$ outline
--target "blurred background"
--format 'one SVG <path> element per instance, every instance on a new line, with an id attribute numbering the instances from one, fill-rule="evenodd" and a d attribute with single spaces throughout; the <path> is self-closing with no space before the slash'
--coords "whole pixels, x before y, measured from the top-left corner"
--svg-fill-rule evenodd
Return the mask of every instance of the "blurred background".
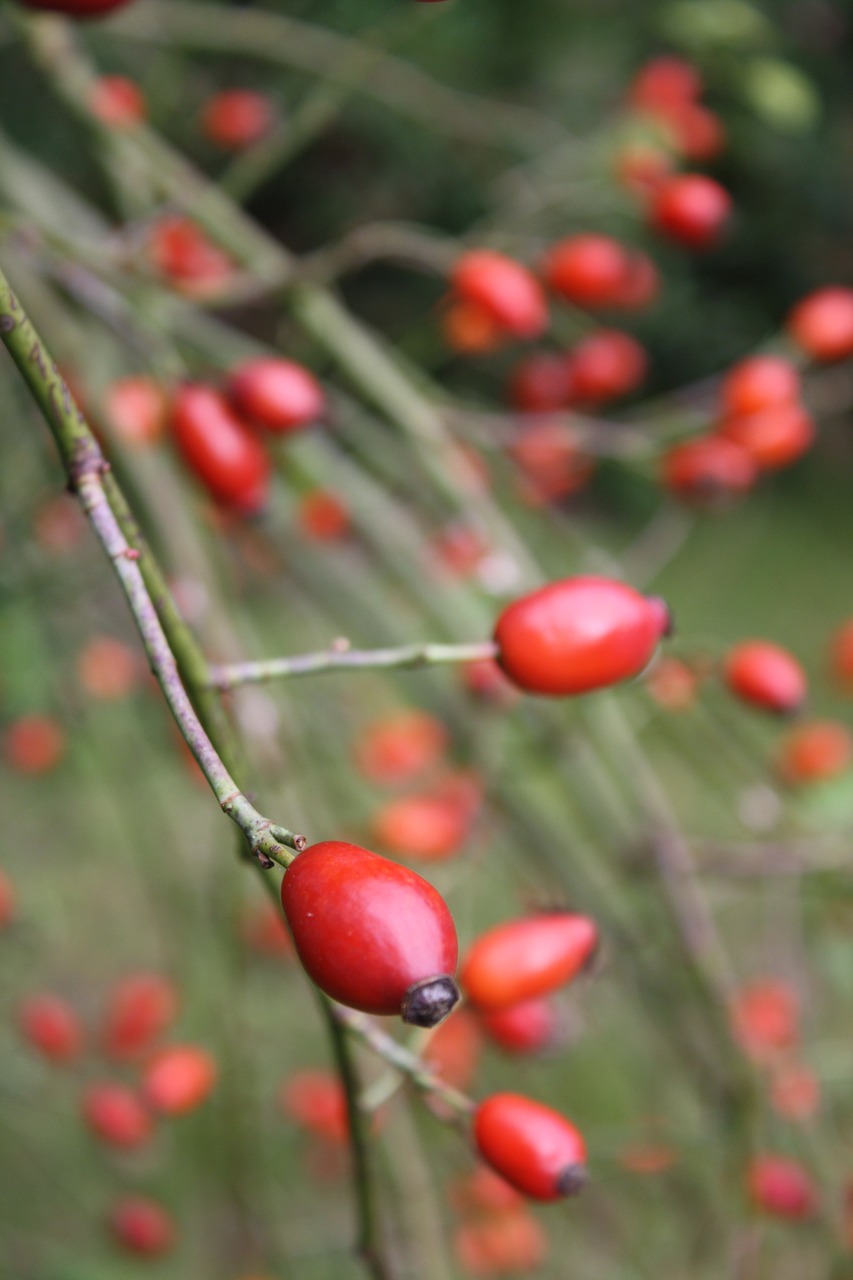
<path id="1" fill-rule="evenodd" d="M 485 667 L 337 673 L 237 690 L 225 696 L 237 778 L 261 811 L 314 839 L 347 838 L 411 864 L 446 895 L 464 948 L 489 924 L 539 907 L 569 906 L 595 918 L 603 941 L 594 966 L 556 999 L 539 1053 L 506 1049 L 465 1009 L 430 1040 L 383 1020 L 382 1027 L 474 1098 L 507 1088 L 544 1100 L 573 1119 L 589 1143 L 591 1182 L 578 1200 L 514 1212 L 497 1243 L 484 1225 L 500 1214 L 470 1203 L 471 1145 L 442 1107 L 353 1040 L 370 1127 L 370 1171 L 391 1276 L 537 1275 L 615 1280 L 853 1276 L 849 1006 L 853 992 L 852 779 L 847 769 L 809 783 L 779 771 L 790 724 L 737 701 L 721 680 L 720 659 L 735 641 L 762 635 L 792 650 L 810 678 L 805 718 L 851 726 L 850 681 L 832 641 L 852 613 L 851 364 L 810 362 L 784 329 L 792 306 L 815 288 L 853 284 L 851 9 L 839 0 L 676 0 L 672 3 L 477 0 L 227 4 L 135 0 L 113 16 L 81 24 L 4 5 L 0 14 L 0 261 L 93 425 L 188 622 L 210 660 L 231 661 L 321 650 L 343 635 L 358 647 L 487 639 L 503 604 L 544 581 L 587 572 L 623 578 L 670 603 L 677 633 L 643 679 L 574 701 L 527 698 Z M 5 816 L 0 911 L 0 1274 L 15 1280 L 122 1280 L 146 1270 L 167 1280 L 355 1277 L 356 1196 L 328 1031 L 269 898 L 172 725 L 112 571 L 72 498 L 40 413 L 6 356 L 0 362 L 0 781 Z M 589 231 L 613 237 L 653 261 L 661 281 L 644 307 L 603 321 L 636 337 L 649 359 L 645 379 L 614 402 L 580 406 L 565 485 L 566 445 L 531 463 L 515 446 L 529 422 L 512 381 L 524 357 L 571 349 L 600 324 L 598 313 L 555 301 L 544 340 L 475 343 L 451 323 L 448 276 L 462 251 L 487 245 L 535 268 L 554 241 Z M 250 516 L 214 500 L 177 454 L 168 406 L 186 379 L 219 385 L 242 360 L 273 352 L 306 365 L 323 386 L 324 422 L 271 441 L 268 501 Z M 756 350 L 795 360 L 818 435 L 809 453 L 723 504 L 686 501 L 660 478 L 665 451 L 713 426 L 721 375 Z M 726 236 L 697 254 L 652 229 L 643 163 L 711 174 L 734 200 Z M 690 142 L 638 101 L 637 73 L 663 54 L 690 63 L 717 142 Z M 217 1078 L 185 1115 L 151 1101 L 150 1055 L 164 1043 L 201 1047 Z M 807 1212 L 766 1211 L 748 1178 L 757 1155 L 789 1157 L 808 1179 Z M 256 136 L 224 143 L 206 112 L 215 95 L 236 88 L 262 95 L 269 113 Z M 150 1197 L 168 1216 L 161 1249 L 129 1245 L 114 1216 L 126 1196 Z M 109 1083 L 147 1094 L 134 1139 L 93 1118 L 92 1090 Z M 92 95 L 106 75 L 140 92 L 128 120 Z M 694 912 L 713 924 L 723 968 L 690 950 Z M 129 378 L 145 382 L 142 401 L 115 393 Z M 146 997 L 126 994 L 140 974 L 157 979 Z"/>

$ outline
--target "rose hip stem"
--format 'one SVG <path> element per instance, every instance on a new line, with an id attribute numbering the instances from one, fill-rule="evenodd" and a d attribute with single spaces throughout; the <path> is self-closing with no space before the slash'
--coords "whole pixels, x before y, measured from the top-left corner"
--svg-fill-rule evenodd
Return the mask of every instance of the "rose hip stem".
<path id="1" fill-rule="evenodd" d="M 332 644 L 327 650 L 289 657 L 229 664 L 211 664 L 208 669 L 208 685 L 223 692 L 244 684 L 266 682 L 276 679 L 343 669 L 354 670 L 376 668 L 416 668 L 441 664 L 493 659 L 497 653 L 497 645 L 492 641 L 453 644 L 417 643 L 398 647 L 369 650 L 350 649 L 348 640 L 341 640 Z"/>

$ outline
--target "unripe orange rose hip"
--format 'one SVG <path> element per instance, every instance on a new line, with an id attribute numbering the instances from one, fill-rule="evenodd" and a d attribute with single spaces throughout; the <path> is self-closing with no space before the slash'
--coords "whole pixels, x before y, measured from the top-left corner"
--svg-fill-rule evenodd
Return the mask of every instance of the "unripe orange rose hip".
<path id="1" fill-rule="evenodd" d="M 614 580 L 588 576 L 554 582 L 511 603 L 499 616 L 494 633 L 498 662 L 511 681 L 527 692 L 558 696 L 582 693 L 611 685 L 638 674 L 650 661 L 661 635 L 661 614 L 658 608 L 631 587 Z"/>
<path id="2" fill-rule="evenodd" d="M 282 904 L 302 966 L 319 988 L 339 1003 L 372 1014 L 401 1015 L 407 1023 L 428 1027 L 438 1024 L 460 998 L 454 979 L 458 953 L 456 931 L 448 908 L 434 887 L 411 870 L 356 845 L 341 841 L 324 841 L 311 846 L 297 856 L 284 875 L 281 891 Z"/>
<path id="3" fill-rule="evenodd" d="M 578 1193 L 586 1181 L 586 1146 L 578 1130 L 558 1112 L 525 1096 L 512 1093 L 494 1094 L 480 1104 L 474 1115 L 474 1137 L 480 1156 L 516 1189 L 533 1198 L 546 1201 Z"/>

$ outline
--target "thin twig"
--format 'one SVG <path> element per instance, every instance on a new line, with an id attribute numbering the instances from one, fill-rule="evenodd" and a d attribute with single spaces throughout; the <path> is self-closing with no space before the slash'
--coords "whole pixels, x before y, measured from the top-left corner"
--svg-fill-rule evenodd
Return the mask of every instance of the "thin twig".
<path id="1" fill-rule="evenodd" d="M 391 648 L 368 650 L 349 649 L 349 641 L 342 639 L 326 650 L 296 656 L 226 664 L 213 664 L 208 667 L 208 686 L 223 691 L 251 683 L 263 683 L 278 679 L 337 670 L 359 670 L 381 668 L 417 668 L 445 664 L 494 659 L 497 653 L 497 645 L 492 641 L 474 642 L 467 644 L 418 643 Z"/>

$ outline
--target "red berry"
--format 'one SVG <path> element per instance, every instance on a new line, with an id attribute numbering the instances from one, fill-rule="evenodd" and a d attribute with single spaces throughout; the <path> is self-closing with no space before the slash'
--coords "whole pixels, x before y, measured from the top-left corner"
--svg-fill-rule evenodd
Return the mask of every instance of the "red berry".
<path id="1" fill-rule="evenodd" d="M 721 436 L 744 449 L 759 467 L 767 471 L 790 465 L 811 447 L 815 437 L 815 426 L 811 417 L 799 404 L 789 403 L 770 407 L 746 415 L 728 418 L 716 428 Z"/>
<path id="2" fill-rule="evenodd" d="M 324 392 L 312 373 L 298 363 L 278 357 L 260 357 L 243 363 L 231 373 L 228 383 L 228 393 L 237 411 L 259 427 L 274 433 L 285 433 L 302 428 L 322 418 L 326 408 Z"/>
<path id="3" fill-rule="evenodd" d="M 457 1226 L 453 1236 L 453 1249 L 462 1270 L 473 1276 L 528 1275 L 539 1268 L 547 1257 L 548 1241 L 543 1227 L 526 1207 L 506 1211 L 502 1214 L 479 1218 L 461 1223 Z"/>
<path id="4" fill-rule="evenodd" d="M 72 18 L 81 19 L 103 16 L 130 3 L 130 0 L 18 0 L 27 8 L 50 11 L 64 14 Z"/>
<path id="5" fill-rule="evenodd" d="M 650 695 L 658 705 L 669 711 L 683 711 L 694 705 L 699 679 L 697 673 L 679 658 L 668 657 L 662 658 L 653 665 L 645 679 L 645 685 Z"/>
<path id="6" fill-rule="evenodd" d="M 430 861 L 441 861 L 457 853 L 469 834 L 470 817 L 465 808 L 441 791 L 401 797 L 385 803 L 373 818 L 372 830 L 378 844 L 401 856 Z"/>
<path id="7" fill-rule="evenodd" d="M 749 490 L 755 482 L 757 474 L 756 462 L 744 448 L 720 436 L 707 436 L 695 438 L 674 446 L 662 457 L 661 478 L 664 485 L 672 494 L 685 502 L 712 507 L 741 495 Z"/>
<path id="8" fill-rule="evenodd" d="M 292 959 L 294 955 L 293 943 L 281 913 L 274 903 L 264 900 L 248 910 L 243 916 L 241 924 L 241 935 L 249 948 L 259 955 L 273 959 Z"/>
<path id="9" fill-rule="evenodd" d="M 109 425 L 123 444 L 133 447 L 143 447 L 156 443 L 164 436 L 168 415 L 168 397 L 163 387 L 153 379 L 142 376 L 132 376 L 115 381 L 106 389 L 104 400 L 104 415 Z"/>
<path id="10" fill-rule="evenodd" d="M 560 297 L 584 307 L 605 307 L 618 306 L 630 268 L 630 255 L 622 244 L 608 236 L 597 234 L 584 234 L 564 239 L 551 247 L 542 266 L 542 275 L 549 288 Z"/>
<path id="11" fill-rule="evenodd" d="M 660 615 L 643 596 L 625 584 L 600 577 L 577 577 L 552 583 L 510 604 L 499 616 L 494 634 L 500 665 L 513 683 L 529 692 L 559 696 L 581 693 L 611 685 L 638 674 L 650 661 L 660 637 Z"/>
<path id="12" fill-rule="evenodd" d="M 733 1035 L 746 1053 L 757 1062 L 771 1060 L 781 1051 L 792 1048 L 799 1040 L 799 1003 L 795 993 L 789 984 L 779 979 L 767 978 L 755 980 L 741 987 L 732 999 L 730 1017 Z"/>
<path id="13" fill-rule="evenodd" d="M 356 764 L 361 773 L 373 781 L 381 783 L 394 783 L 408 781 L 423 773 L 438 761 L 446 751 L 448 743 L 448 731 L 439 719 L 427 712 L 416 710 L 402 710 L 373 721 L 360 735 L 354 750 Z"/>
<path id="14" fill-rule="evenodd" d="M 17 896 L 12 882 L 4 872 L 0 871 L 0 929 L 7 927 L 15 918 L 17 906 Z"/>
<path id="15" fill-rule="evenodd" d="M 486 1165 L 479 1165 L 473 1172 L 456 1180 L 450 1187 L 450 1199 L 453 1206 L 457 1211 L 466 1215 L 500 1215 L 521 1207 L 524 1202 L 520 1193 L 504 1179 Z"/>
<path id="16" fill-rule="evenodd" d="M 787 1157 L 768 1154 L 757 1157 L 752 1161 L 747 1172 L 747 1186 L 749 1197 L 756 1208 L 773 1216 L 796 1221 L 805 1220 L 814 1216 L 817 1206 L 817 1191 L 811 1175 L 800 1163 Z"/>
<path id="17" fill-rule="evenodd" d="M 787 328 L 792 338 L 807 354 L 820 361 L 832 361 L 844 359 L 853 354 L 853 290 L 840 286 L 829 286 L 812 293 L 798 303 L 789 315 Z"/>
<path id="18" fill-rule="evenodd" d="M 718 182 L 701 174 L 681 174 L 667 179 L 658 187 L 651 204 L 651 222 L 657 231 L 691 249 L 698 250 L 708 249 L 717 243 L 730 216 L 732 207 L 731 197 Z"/>
<path id="19" fill-rule="evenodd" d="M 199 384 L 186 384 L 178 390 L 173 404 L 171 422 L 174 438 L 186 464 L 216 500 L 245 514 L 255 513 L 266 504 L 271 464 L 261 443 L 234 413 L 223 396 L 212 388 Z"/>
<path id="20" fill-rule="evenodd" d="M 103 1051 L 108 1057 L 119 1060 L 133 1059 L 149 1051 L 157 1040 L 168 1030 L 178 1014 L 178 999 L 174 984 L 163 974 L 143 972 L 127 976 L 117 983 L 111 994 L 105 1016 L 101 1039 Z"/>
<path id="21" fill-rule="evenodd" d="M 839 626 L 832 635 L 830 643 L 829 660 L 830 672 L 833 678 L 844 692 L 849 693 L 853 690 L 853 617 Z"/>
<path id="22" fill-rule="evenodd" d="M 692 64 L 681 58 L 665 55 L 649 60 L 636 73 L 629 88 L 628 99 L 632 107 L 655 114 L 666 113 L 694 102 L 702 92 L 702 82 L 699 72 Z"/>
<path id="23" fill-rule="evenodd" d="M 451 286 L 458 297 L 485 310 L 499 327 L 514 337 L 531 339 L 540 336 L 547 326 L 548 317 L 544 295 L 537 280 L 526 267 L 505 255 L 489 250 L 475 250 L 464 254 L 457 262 L 451 275 Z"/>
<path id="24" fill-rule="evenodd" d="M 524 498 L 534 506 L 561 500 L 583 490 L 592 478 L 595 470 L 595 460 L 583 451 L 572 428 L 560 421 L 547 420 L 531 422 L 522 429 L 509 447 L 509 454 L 521 473 L 521 487 Z"/>
<path id="25" fill-rule="evenodd" d="M 657 267 L 649 256 L 644 253 L 638 252 L 632 254 L 629 259 L 627 272 L 615 303 L 622 309 L 635 311 L 643 309 L 655 301 L 660 291 L 660 277 Z"/>
<path id="26" fill-rule="evenodd" d="M 617 330 L 599 330 L 582 339 L 571 352 L 571 370 L 573 393 L 576 401 L 590 405 L 596 405 L 620 398 L 637 389 L 645 377 L 648 369 L 648 358 L 642 345 L 630 335 Z"/>
<path id="27" fill-rule="evenodd" d="M 494 1094 L 479 1105 L 474 1115 L 474 1137 L 480 1156 L 514 1187 L 534 1199 L 551 1200 L 577 1193 L 586 1181 L 586 1148 L 582 1137 L 575 1127 L 556 1111 L 525 1096 L 511 1093 Z"/>
<path id="28" fill-rule="evenodd" d="M 566 984 L 582 970 L 594 953 L 598 943 L 598 931 L 593 921 L 586 916 L 562 912 L 553 912 L 515 920 L 496 926 L 480 936 L 468 950 L 460 969 L 460 983 L 468 999 L 481 1010 L 500 1010 L 552 992 Z"/>
<path id="29" fill-rule="evenodd" d="M 112 1083 L 90 1085 L 83 1096 L 83 1116 L 95 1135 L 105 1143 L 120 1147 L 131 1148 L 144 1144 L 150 1137 L 153 1131 L 153 1123 L 150 1115 L 135 1092 L 124 1084 Z"/>
<path id="30" fill-rule="evenodd" d="M 853 759 L 853 738 L 845 725 L 833 721 L 814 721 L 799 726 L 786 737 L 780 746 L 777 762 L 778 771 L 784 780 L 793 785 L 816 782 L 832 778 L 845 771 Z"/>
<path id="31" fill-rule="evenodd" d="M 3 744 L 4 753 L 9 767 L 17 772 L 37 775 L 51 772 L 63 757 L 65 750 L 65 734 L 57 720 L 47 714 L 33 713 L 20 717 L 7 727 Z"/>
<path id="32" fill-rule="evenodd" d="M 496 320 L 492 312 L 475 302 L 462 298 L 451 298 L 442 311 L 441 320 L 443 337 L 449 348 L 461 355 L 480 355 L 489 353 L 503 346 L 507 336 L 505 328 Z"/>
<path id="33" fill-rule="evenodd" d="M 559 1015 L 553 1002 L 543 997 L 536 997 L 505 1008 L 481 1013 L 481 1024 L 490 1040 L 508 1053 L 523 1055 L 539 1053 L 553 1046 L 559 1037 Z"/>
<path id="34" fill-rule="evenodd" d="M 344 1089 L 336 1073 L 327 1068 L 294 1071 L 279 1090 L 279 1104 L 286 1115 L 306 1130 L 334 1143 L 345 1144 L 349 1137 L 349 1123 Z"/>
<path id="35" fill-rule="evenodd" d="M 208 238 L 204 231 L 193 221 L 180 214 L 161 218 L 152 228 L 149 245 L 149 257 L 155 269 L 178 289 L 192 297 L 205 297 L 216 293 L 229 281 L 234 271 L 234 264 L 229 256 Z"/>
<path id="36" fill-rule="evenodd" d="M 341 540 L 350 532 L 351 524 L 350 514 L 341 499 L 333 492 L 317 489 L 303 495 L 299 501 L 296 511 L 296 521 L 303 533 L 308 537 L 320 542 Z"/>
<path id="37" fill-rule="evenodd" d="M 201 129 L 208 139 L 223 149 L 238 150 L 249 146 L 265 135 L 270 129 L 274 120 L 274 111 L 270 100 L 263 94 L 250 90 L 233 89 L 218 92 L 208 100 L 202 112 Z"/>
<path id="38" fill-rule="evenodd" d="M 124 643 L 108 635 L 98 635 L 91 638 L 77 657 L 77 673 L 81 684 L 89 695 L 100 700 L 112 701 L 124 699 L 138 684 L 143 671 L 136 652 Z"/>
<path id="39" fill-rule="evenodd" d="M 177 1234 L 173 1219 L 161 1205 L 145 1197 L 129 1194 L 115 1204 L 109 1215 L 109 1228 L 117 1244 L 131 1254 L 153 1257 L 166 1253 L 173 1247 Z"/>
<path id="40" fill-rule="evenodd" d="M 196 1044 L 170 1045 L 160 1050 L 146 1066 L 143 1079 L 143 1088 L 146 1101 L 156 1110 L 165 1114 L 181 1114 L 195 1108 L 207 1099 L 216 1082 L 218 1072 L 215 1061 L 209 1052 Z"/>
<path id="41" fill-rule="evenodd" d="M 51 994 L 45 993 L 31 996 L 22 1003 L 19 1010 L 19 1023 L 22 1034 L 29 1044 L 45 1057 L 55 1062 L 66 1063 L 77 1059 L 82 1051 L 84 1039 L 81 1024 L 75 1011 L 65 1000 Z"/>
<path id="42" fill-rule="evenodd" d="M 725 680 L 732 692 L 744 700 L 765 709 L 784 714 L 796 711 L 804 702 L 807 692 L 806 676 L 800 664 L 787 650 L 773 643 L 761 640 L 743 641 L 728 652 L 724 666 Z"/>
<path id="43" fill-rule="evenodd" d="M 88 102 L 90 111 L 106 126 L 117 129 L 130 128 L 145 119 L 147 113 L 145 99 L 141 89 L 135 82 L 125 77 L 116 75 L 110 76 L 100 76 L 91 87 Z"/>
<path id="44" fill-rule="evenodd" d="M 721 393 L 723 410 L 727 415 L 736 416 L 751 414 L 767 408 L 790 403 L 797 400 L 800 390 L 800 380 L 798 372 L 790 362 L 780 357 L 768 356 L 754 356 L 746 359 L 735 365 L 723 379 Z"/>
<path id="45" fill-rule="evenodd" d="M 458 954 L 455 928 L 446 904 L 434 888 L 414 872 L 358 846 L 343 841 L 327 841 L 313 845 L 297 856 L 283 877 L 281 893 L 283 906 L 301 962 L 316 985 L 342 1004 L 373 1014 L 402 1014 L 404 1021 L 424 1026 L 436 1025 L 459 999 L 454 977 Z"/>
<path id="46" fill-rule="evenodd" d="M 468 1089 L 475 1077 L 479 1064 L 482 1042 L 478 1021 L 467 1008 L 457 1007 L 440 1025 L 431 1036 L 422 1053 L 423 1060 L 429 1069 L 445 1083 L 460 1090 Z"/>
<path id="47" fill-rule="evenodd" d="M 782 1062 L 774 1065 L 770 1086 L 770 1101 L 776 1113 L 788 1119 L 800 1122 L 807 1121 L 814 1117 L 820 1107 L 820 1084 L 817 1076 L 811 1068 L 795 1062 Z"/>
<path id="48" fill-rule="evenodd" d="M 547 352 L 539 352 L 526 357 L 517 364 L 512 375 L 508 389 L 508 397 L 513 407 L 525 412 L 548 412 L 564 408 L 570 403 L 572 394 L 572 380 L 570 370 L 570 362 L 565 355 Z"/>
<path id="49" fill-rule="evenodd" d="M 714 159 L 726 148 L 726 134 L 722 122 L 716 114 L 702 105 L 694 103 L 687 103 L 671 112 L 666 118 L 666 122 L 673 134 L 675 146 L 682 156 L 691 161 L 704 162 Z"/>

